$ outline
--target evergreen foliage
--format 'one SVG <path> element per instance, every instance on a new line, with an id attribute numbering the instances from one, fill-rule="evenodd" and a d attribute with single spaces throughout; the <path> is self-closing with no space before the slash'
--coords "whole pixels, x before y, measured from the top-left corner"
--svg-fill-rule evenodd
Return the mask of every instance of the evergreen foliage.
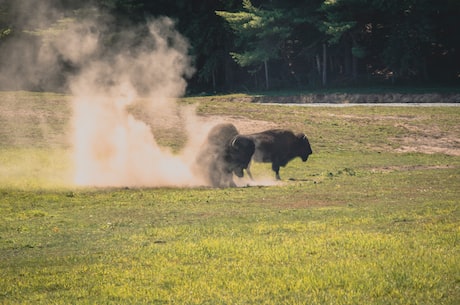
<path id="1" fill-rule="evenodd" d="M 426 84 L 441 84 L 458 85 L 460 81 L 460 36 L 456 32 L 460 25 L 460 1 L 454 0 L 284 0 L 265 1 L 261 0 L 159 0 L 155 1 L 139 0 L 83 0 L 78 2 L 66 0 L 47 0 L 62 12 L 59 18 L 74 18 L 78 9 L 94 6 L 113 15 L 113 37 L 123 32 L 127 25 L 141 26 L 151 19 L 160 16 L 168 16 L 176 20 L 178 29 L 190 41 L 190 53 L 197 71 L 189 83 L 189 90 L 193 92 L 228 91 L 246 89 L 307 89 L 325 85 Z M 8 64 L 9 58 L 3 47 L 12 36 L 23 35 L 27 31 L 36 33 L 44 29 L 33 29 L 30 22 L 19 17 L 17 8 L 31 6 L 28 0 L 5 0 L 0 3 L 0 67 Z M 46 11 L 50 18 L 56 16 Z M 36 14 L 44 13 L 38 8 Z"/>

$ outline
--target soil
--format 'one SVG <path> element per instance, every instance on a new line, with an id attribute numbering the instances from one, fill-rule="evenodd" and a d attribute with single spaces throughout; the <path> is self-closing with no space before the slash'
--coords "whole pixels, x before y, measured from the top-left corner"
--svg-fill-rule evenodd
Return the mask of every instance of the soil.
<path id="1" fill-rule="evenodd" d="M 418 165 L 416 166 L 392 166 L 378 167 L 374 167 L 371 172 L 377 173 L 381 173 L 399 171 L 397 172 L 403 171 L 407 171 L 426 170 L 445 169 L 454 168 L 454 166 L 447 165 L 431 166 Z"/>
<path id="2" fill-rule="evenodd" d="M 434 127 L 430 129 L 425 127 L 423 136 L 410 136 L 412 135 L 396 138 L 390 138 L 390 140 L 400 144 L 400 146 L 394 150 L 401 153 L 414 152 L 430 154 L 443 154 L 455 156 L 460 156 L 460 133 L 452 132 L 443 136 L 439 136 Z M 219 123 L 226 122 L 234 124 L 241 133 L 252 133 L 262 130 L 274 128 L 281 128 L 283 127 L 272 122 L 246 119 L 247 118 L 211 116 L 213 117 L 206 117 L 205 121 L 213 125 Z"/>
<path id="3" fill-rule="evenodd" d="M 326 94 L 309 94 L 311 95 L 271 97 L 267 96 L 241 97 L 230 97 L 227 101 L 242 102 L 284 104 L 322 104 L 324 107 L 326 103 L 334 105 L 353 103 L 360 104 L 389 104 L 394 103 L 403 104 L 439 104 L 452 103 L 460 105 L 460 94 Z M 372 116 L 372 120 L 395 120 L 395 126 L 401 127 L 405 128 L 408 132 L 406 136 L 388 139 L 397 143 L 399 147 L 394 149 L 397 152 L 416 152 L 429 154 L 433 154 L 437 153 L 455 156 L 460 156 L 460 126 L 446 132 L 441 132 L 435 125 L 419 127 L 407 123 L 417 118 L 412 116 L 407 118 L 383 116 Z M 206 121 L 218 123 L 219 122 L 227 122 L 232 123 L 243 133 L 250 133 L 266 129 L 283 127 L 272 122 L 264 121 L 251 120 L 241 117 L 225 117 L 214 116 L 210 117 L 203 117 Z"/>
<path id="4" fill-rule="evenodd" d="M 229 101 L 242 102 L 271 103 L 282 104 L 293 103 L 298 104 L 319 103 L 325 106 L 324 102 L 334 105 L 350 103 L 425 103 L 457 103 L 460 107 L 460 94 L 341 94 L 312 94 L 310 95 L 269 97 L 265 96 L 243 97 L 215 97 L 221 101 L 224 98 Z M 441 131 L 434 125 L 420 127 L 416 124 L 412 124 L 415 117 L 402 118 L 401 116 L 394 118 L 382 115 L 381 117 L 372 116 L 372 120 L 395 120 L 395 126 L 407 129 L 407 135 L 388 139 L 398 144 L 395 152 L 417 152 L 431 154 L 437 153 L 456 156 L 460 156 L 460 124 L 449 130 Z M 0 124 L 7 127 L 17 121 L 36 119 L 41 126 L 48 121 L 49 109 L 23 109 L 17 105 L 3 101 L 0 105 Z M 233 123 L 241 133 L 251 133 L 262 130 L 274 128 L 282 128 L 283 126 L 273 122 L 258 120 L 253 120 L 239 116 L 202 116 L 199 118 L 210 125 L 223 122 Z M 166 125 L 164 120 L 157 120 L 156 124 L 168 129 L 179 127 Z M 0 141 L 8 143 L 7 139 L 12 138 L 11 134 L 5 135 L 0 133 Z M 63 141 L 59 135 L 60 133 L 53 130 L 52 135 L 56 137 L 55 142 Z M 181 122 L 175 121 L 175 125 L 181 125 Z M 361 115 L 354 119 L 364 119 Z M 58 120 L 64 120 L 60 116 Z M 12 131 L 11 127 L 6 130 Z"/>
<path id="5" fill-rule="evenodd" d="M 460 156 L 460 127 L 457 126 L 447 131 L 441 131 L 436 125 L 424 126 L 423 128 L 403 123 L 400 123 L 396 125 L 402 127 L 412 134 L 412 136 L 407 136 L 400 138 L 390 140 L 396 140 L 401 146 L 395 150 L 398 152 L 417 152 L 431 154 L 437 153 L 456 156 Z"/>
<path id="6" fill-rule="evenodd" d="M 247 118 L 235 116 L 203 116 L 202 119 L 210 125 L 214 125 L 220 123 L 230 123 L 236 126 L 239 132 L 244 134 L 248 134 L 258 132 L 262 130 L 272 129 L 277 128 L 283 128 L 278 124 L 272 122 L 260 120 L 252 120 Z"/>

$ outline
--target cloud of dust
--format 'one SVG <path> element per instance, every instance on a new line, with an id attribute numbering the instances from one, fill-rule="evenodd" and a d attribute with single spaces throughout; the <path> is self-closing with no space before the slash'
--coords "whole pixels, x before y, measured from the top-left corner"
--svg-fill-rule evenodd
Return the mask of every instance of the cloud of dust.
<path id="1" fill-rule="evenodd" d="M 152 19 L 145 25 L 140 25 L 113 30 L 113 18 L 92 8 L 76 11 L 74 15 L 49 6 L 52 1 L 40 1 L 34 12 L 30 1 L 18 1 L 14 11 L 18 21 L 22 20 L 31 30 L 25 32 L 28 39 L 21 39 L 22 34 L 11 40 L 5 48 L 11 48 L 10 60 L 12 64 L 7 67 L 1 67 L 0 83 L 3 87 L 23 89 L 47 87 L 53 81 L 52 87 L 60 86 L 72 94 L 73 116 L 72 146 L 74 151 L 74 181 L 77 185 L 100 186 L 190 186 L 204 185 L 199 175 L 192 170 L 196 154 L 210 126 L 202 123 L 191 108 L 178 107 L 175 99 L 183 95 L 186 89 L 186 79 L 194 73 L 188 53 L 189 43 L 175 30 L 173 21 L 166 17 Z M 187 140 L 185 148 L 180 153 L 172 153 L 170 148 L 159 146 L 151 125 L 160 124 L 166 119 L 181 124 Z M 141 120 L 147 116 L 151 121 Z"/>
<path id="2" fill-rule="evenodd" d="M 174 30 L 174 23 L 168 18 L 164 17 L 149 22 L 148 31 L 142 41 L 132 41 L 138 38 L 131 32 L 127 31 L 119 37 L 118 49 L 100 53 L 98 31 L 76 29 L 86 34 L 82 37 L 77 36 L 76 41 L 80 46 L 81 53 L 74 54 L 69 42 L 63 44 L 62 53 L 71 50 L 70 56 L 75 56 L 77 60 L 84 62 L 79 73 L 70 81 L 70 89 L 74 97 L 74 111 L 75 183 L 79 185 L 114 186 L 193 186 L 203 184 L 190 169 L 194 159 L 182 154 L 172 154 L 170 150 L 159 146 L 150 126 L 133 115 L 129 110 L 132 105 L 147 113 L 154 120 L 160 120 L 164 117 L 172 118 L 179 113 L 174 99 L 184 94 L 186 87 L 185 78 L 193 72 L 187 55 L 188 45 L 186 40 Z M 187 116 L 193 117 L 195 113 L 187 112 Z M 187 128 L 188 132 L 193 133 L 194 128 Z M 135 44 L 135 48 L 123 48 Z"/>

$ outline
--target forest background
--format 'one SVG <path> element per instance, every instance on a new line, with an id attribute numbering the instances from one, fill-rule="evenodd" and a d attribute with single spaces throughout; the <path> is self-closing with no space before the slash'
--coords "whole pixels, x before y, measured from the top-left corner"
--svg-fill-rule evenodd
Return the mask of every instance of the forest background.
<path id="1" fill-rule="evenodd" d="M 188 94 L 268 90 L 307 90 L 328 87 L 369 86 L 445 86 L 454 87 L 460 85 L 460 1 L 454 0 L 254 0 L 83 0 L 50 0 L 51 6 L 40 6 L 41 1 L 17 0 L 0 0 L 0 73 L 4 75 L 13 74 L 9 69 L 11 61 L 19 62 L 22 57 L 38 56 L 40 42 L 70 22 L 77 22 L 91 14 L 109 13 L 112 19 L 109 27 L 97 31 L 103 34 L 104 47 L 108 50 L 116 47 L 127 27 L 136 27 L 139 41 L 146 37 L 148 20 L 161 16 L 168 16 L 174 21 L 179 32 L 187 38 L 190 45 L 189 50 L 195 71 L 188 81 Z M 0 83 L 0 90 L 66 91 L 66 79 L 78 71 L 78 67 L 68 58 L 60 58 L 49 76 L 29 79 L 25 81 L 4 77 Z M 21 37 L 21 45 L 14 44 Z M 21 70 L 20 64 L 14 70 Z M 135 42 L 130 48 L 136 49 Z"/>

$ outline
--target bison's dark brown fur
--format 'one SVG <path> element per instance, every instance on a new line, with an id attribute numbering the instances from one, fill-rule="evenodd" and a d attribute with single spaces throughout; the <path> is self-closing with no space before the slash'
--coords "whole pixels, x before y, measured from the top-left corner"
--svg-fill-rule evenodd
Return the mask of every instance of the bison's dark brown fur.
<path id="1" fill-rule="evenodd" d="M 214 187 L 232 187 L 236 186 L 233 180 L 233 173 L 239 177 L 243 177 L 243 170 L 247 168 L 255 149 L 253 140 L 245 136 L 240 135 L 234 125 L 230 124 L 220 124 L 213 127 L 208 134 L 207 139 L 203 145 L 201 150 L 198 155 L 196 163 L 202 172 L 207 183 Z"/>
<path id="2" fill-rule="evenodd" d="M 307 138 L 304 133 L 294 134 L 291 130 L 278 129 L 274 129 L 248 135 L 247 136 L 254 141 L 255 151 L 252 159 L 256 162 L 263 162 L 272 163 L 272 168 L 276 175 L 276 179 L 280 181 L 279 168 L 286 166 L 289 161 L 297 157 L 299 157 L 305 162 L 312 153 L 311 147 Z M 248 175 L 252 178 L 249 167 L 247 169 Z"/>

